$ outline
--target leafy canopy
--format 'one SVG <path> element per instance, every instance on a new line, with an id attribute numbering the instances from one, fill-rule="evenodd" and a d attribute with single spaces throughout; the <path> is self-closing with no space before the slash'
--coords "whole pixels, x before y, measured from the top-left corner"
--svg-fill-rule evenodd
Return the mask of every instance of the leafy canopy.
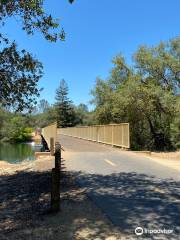
<path id="1" fill-rule="evenodd" d="M 17 111 L 22 111 L 25 109 L 31 109 L 36 102 L 36 99 L 40 94 L 41 89 L 38 88 L 38 82 L 42 75 L 43 71 L 43 67 L 41 63 L 35 58 L 31 54 L 24 50 L 18 51 L 17 44 L 13 41 L 9 40 L 7 36 L 4 36 L 2 32 L 0 32 L 0 42 L 1 46 L 0 51 L 0 97 L 1 105 L 4 107 L 12 108 Z M 0 0 L 0 26 L 5 25 L 8 18 L 12 17 L 21 23 L 22 30 L 26 31 L 27 34 L 32 35 L 37 31 L 41 32 L 45 39 L 51 42 L 55 42 L 59 40 L 65 41 L 65 32 L 60 26 L 59 20 L 53 18 L 51 14 L 47 14 L 44 8 L 44 0 Z M 71 4 L 73 1 L 68 0 Z"/>
<path id="2" fill-rule="evenodd" d="M 26 31 L 30 35 L 34 34 L 36 30 L 40 31 L 47 40 L 55 42 L 59 39 L 62 40 L 66 39 L 65 38 L 65 34 L 64 30 L 60 28 L 59 20 L 58 19 L 54 19 L 51 14 L 47 14 L 44 9 L 44 1 L 42 0 L 25 0 L 27 1 L 21 0 L 1 0 L 0 5 L 0 23 L 1 25 L 5 25 L 7 17 L 17 17 L 17 18 L 21 23 L 22 29 Z M 71 4 L 74 0 L 68 0 Z"/>
<path id="3" fill-rule="evenodd" d="M 39 96 L 39 90 L 37 85 L 39 80 L 42 75 L 42 71 L 43 69 L 42 65 L 38 60 L 33 58 L 31 54 L 30 54 L 24 50 L 20 52 L 18 51 L 15 42 L 10 47 L 4 48 L 0 53 L 0 91 L 1 95 L 0 96 L 0 101 L 3 107 L 11 106 L 18 111 L 22 111 L 25 108 L 29 108 L 37 102 L 35 96 Z"/>
<path id="4" fill-rule="evenodd" d="M 116 56 L 113 60 L 114 66 L 107 81 L 97 78 L 96 84 L 92 92 L 93 98 L 92 102 L 95 104 L 96 108 L 95 112 L 97 121 L 101 124 L 114 123 L 129 122 L 131 127 L 131 139 L 132 147 L 136 149 L 150 149 L 167 150 L 180 145 L 180 120 L 180 100 L 179 96 L 180 90 L 180 38 L 175 38 L 165 43 L 161 43 L 157 46 L 153 47 L 141 46 L 134 55 L 134 63 L 131 67 L 127 65 L 122 55 Z"/>

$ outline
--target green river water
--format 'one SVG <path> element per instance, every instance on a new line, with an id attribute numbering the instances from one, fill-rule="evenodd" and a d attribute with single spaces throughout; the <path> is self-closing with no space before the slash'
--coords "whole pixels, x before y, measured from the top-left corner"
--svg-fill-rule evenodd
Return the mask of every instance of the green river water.
<path id="1" fill-rule="evenodd" d="M 34 156 L 35 151 L 41 151 L 41 147 L 39 146 L 35 146 L 31 143 L 22 143 L 16 144 L 4 143 L 0 143 L 0 161 L 6 161 L 10 163 L 19 163 L 23 161 L 31 161 L 35 159 L 35 154 Z"/>

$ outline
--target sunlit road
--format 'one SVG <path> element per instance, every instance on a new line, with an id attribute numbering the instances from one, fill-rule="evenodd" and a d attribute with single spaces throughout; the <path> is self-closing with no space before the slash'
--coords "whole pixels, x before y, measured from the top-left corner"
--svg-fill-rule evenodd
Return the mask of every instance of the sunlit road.
<path id="1" fill-rule="evenodd" d="M 123 233 L 134 236 L 134 229 L 138 226 L 148 229 L 172 229 L 173 233 L 167 234 L 149 235 L 150 239 L 164 239 L 178 239 L 180 223 L 180 172 L 160 164 L 148 158 L 114 148 L 110 146 L 100 144 L 66 136 L 60 135 L 59 139 L 65 150 L 64 156 L 67 170 L 72 171 L 77 175 L 77 179 L 81 186 L 84 186 L 89 196 L 104 212 L 111 220 L 114 224 L 118 226 Z"/>
<path id="2" fill-rule="evenodd" d="M 117 149 L 107 145 L 103 145 L 98 143 L 61 135 L 60 141 L 67 153 L 68 151 L 72 155 L 73 153 L 73 158 L 70 158 L 66 163 L 69 170 L 82 171 L 89 173 L 96 174 L 100 174 L 104 175 L 109 174 L 123 172 L 135 172 L 141 174 L 141 173 L 145 174 L 159 178 L 171 178 L 175 180 L 180 181 L 180 172 L 177 171 L 170 168 L 157 163 L 152 160 L 142 156 L 128 152 Z"/>

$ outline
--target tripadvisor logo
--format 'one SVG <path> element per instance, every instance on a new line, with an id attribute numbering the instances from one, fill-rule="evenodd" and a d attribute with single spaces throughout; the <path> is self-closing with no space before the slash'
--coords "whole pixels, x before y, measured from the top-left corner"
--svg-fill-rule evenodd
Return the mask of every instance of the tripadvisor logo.
<path id="1" fill-rule="evenodd" d="M 139 236 L 143 234 L 169 234 L 173 233 L 173 229 L 150 229 L 144 228 L 144 229 L 141 227 L 136 227 L 135 230 L 135 234 Z"/>
<path id="2" fill-rule="evenodd" d="M 141 227 L 137 227 L 135 230 L 135 234 L 138 235 L 142 235 L 143 233 L 143 228 Z"/>

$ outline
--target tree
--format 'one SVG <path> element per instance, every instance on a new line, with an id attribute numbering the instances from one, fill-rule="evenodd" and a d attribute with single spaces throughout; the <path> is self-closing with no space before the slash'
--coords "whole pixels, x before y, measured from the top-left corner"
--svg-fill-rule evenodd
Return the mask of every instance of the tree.
<path id="1" fill-rule="evenodd" d="M 17 18 L 17 20 L 21 22 L 22 30 L 24 30 L 30 35 L 34 34 L 36 30 L 40 31 L 47 40 L 55 42 L 59 39 L 62 40 L 66 39 L 65 38 L 65 34 L 63 29 L 60 29 L 60 25 L 58 19 L 54 19 L 51 15 L 52 14 L 47 14 L 44 9 L 44 0 L 28 0 L 24 1 L 16 0 L 2 0 L 0 3 L 0 23 L 1 25 L 5 25 L 7 17 L 12 17 L 12 16 Z M 2 40 L 6 40 L 7 43 L 8 39 L 3 37 L 2 33 L 0 36 Z M 68 0 L 71 4 L 74 0 Z"/>
<path id="2" fill-rule="evenodd" d="M 0 101 L 3 107 L 11 106 L 18 111 L 22 111 L 25 108 L 31 109 L 34 103 L 36 103 L 36 99 L 39 95 L 39 90 L 37 84 L 42 75 L 42 64 L 38 60 L 33 58 L 29 53 L 24 50 L 20 52 L 18 51 L 15 42 L 9 47 L 3 49 L 0 53 Z"/>
<path id="3" fill-rule="evenodd" d="M 172 147 L 171 138 L 171 124 L 173 121 L 176 114 L 176 96 L 180 89 L 180 38 L 175 38 L 165 43 L 161 42 L 158 46 L 154 47 L 149 47 L 143 46 L 139 48 L 135 55 L 135 66 L 137 70 L 137 74 L 141 75 L 141 81 L 142 85 L 146 87 L 148 94 L 146 95 L 149 99 L 145 107 L 146 117 L 149 125 L 150 133 L 154 143 L 154 146 L 159 149 L 167 149 Z M 148 109 L 151 109 L 148 114 Z"/>
<path id="4" fill-rule="evenodd" d="M 180 138 L 179 129 L 180 103 L 180 99 L 178 94 L 180 90 L 180 38 L 176 38 L 164 43 L 160 43 L 158 46 L 149 48 L 144 46 L 140 47 L 134 56 L 135 64 L 131 67 L 126 64 L 124 58 L 120 55 L 119 55 L 113 59 L 114 66 L 107 81 L 103 81 L 102 79 L 97 79 L 96 85 L 92 92 L 94 98 L 92 102 L 94 103 L 96 107 L 95 111 L 97 120 L 100 124 L 113 123 L 129 122 L 131 129 L 131 143 L 133 148 L 138 149 L 148 149 L 167 150 L 179 146 L 178 143 Z"/>
<path id="5" fill-rule="evenodd" d="M 12 113 L 10 113 L 4 109 L 0 107 L 0 121 L 1 119 L 0 124 L 0 141 L 6 136 L 3 134 L 7 134 L 7 132 L 5 128 L 4 130 L 4 125 L 7 123 L 9 123 L 12 115 Z"/>
<path id="6" fill-rule="evenodd" d="M 75 124 L 78 125 L 84 125 L 84 126 L 96 124 L 95 123 L 93 114 L 94 113 L 89 111 L 87 105 L 82 103 L 78 104 L 80 105 L 74 107 L 75 111 L 75 116 L 76 116 L 75 120 Z"/>
<path id="7" fill-rule="evenodd" d="M 0 141 L 19 142 L 25 142 L 31 140 L 33 128 L 30 126 L 30 122 L 28 117 L 23 115 L 19 113 L 13 113 L 6 110 L 0 109 L 0 117 L 1 121 L 0 128 Z"/>
<path id="8" fill-rule="evenodd" d="M 31 117 L 32 121 L 31 122 L 33 127 L 39 128 L 38 127 L 42 128 L 48 126 L 50 124 L 51 124 L 57 120 L 57 115 L 55 106 L 52 105 L 47 108 L 46 107 L 42 113 L 42 108 L 41 111 L 39 111 L 40 109 L 36 111 L 32 114 L 31 113 Z"/>
<path id="9" fill-rule="evenodd" d="M 114 95 L 114 100 L 112 112 L 112 115 L 115 122 L 122 121 L 126 121 L 130 122 L 131 130 L 131 139 L 132 145 L 139 149 L 143 147 L 147 149 L 167 150 L 172 148 L 170 128 L 170 125 L 174 118 L 175 114 L 175 98 L 172 92 L 162 90 L 161 88 L 155 85 L 151 84 L 141 84 L 141 78 L 135 77 L 128 80 L 127 85 L 122 86 Z"/>
<path id="10" fill-rule="evenodd" d="M 36 103 L 36 97 L 38 97 L 41 89 L 38 89 L 37 84 L 39 80 L 42 75 L 42 64 L 29 53 L 24 50 L 18 51 L 16 42 L 11 42 L 7 37 L 0 33 L 0 41 L 5 47 L 0 53 L 0 99 L 4 107 L 11 106 L 16 110 L 21 111 L 24 109 L 31 109 L 33 104 Z M 33 35 L 36 31 L 40 31 L 46 40 L 53 42 L 60 40 L 65 41 L 65 31 L 61 28 L 58 20 L 53 18 L 51 15 L 46 13 L 43 6 L 44 0 L 28 0 L 24 1 L 16 0 L 10 0 L 6 1 L 2 0 L 0 3 L 0 26 L 5 25 L 7 17 L 15 17 L 16 20 L 21 23 L 22 29 L 26 31 L 28 35 Z M 69 0 L 70 4 L 74 0 Z"/>
<path id="11" fill-rule="evenodd" d="M 151 47 L 143 46 L 139 47 L 138 51 L 134 54 L 135 66 L 138 74 L 140 74 L 142 79 L 142 82 L 146 83 L 149 81 L 153 82 L 158 85 L 161 86 L 162 89 L 167 90 L 171 90 L 176 94 L 180 87 L 180 38 L 177 37 L 165 43 L 162 42 L 155 47 Z"/>
<path id="12" fill-rule="evenodd" d="M 60 82 L 60 84 L 56 91 L 56 101 L 55 105 L 57 110 L 57 122 L 59 127 L 70 127 L 75 125 L 75 112 L 73 107 L 72 102 L 68 97 L 68 88 L 67 84 L 63 78 Z"/>
<path id="13" fill-rule="evenodd" d="M 112 111 L 111 113 L 112 107 L 112 103 L 113 105 L 112 98 L 113 92 L 108 81 L 108 85 L 106 82 L 99 78 L 97 78 L 95 87 L 91 92 L 91 93 L 94 97 L 94 99 L 90 102 L 93 103 L 96 107 L 96 118 L 98 123 L 101 124 L 106 124 L 110 123 L 113 119 L 112 118 Z"/>
<path id="14" fill-rule="evenodd" d="M 50 107 L 50 105 L 47 100 L 43 99 L 42 98 L 39 102 L 38 107 L 37 105 L 38 111 L 38 113 L 44 113 L 48 111 Z"/>

